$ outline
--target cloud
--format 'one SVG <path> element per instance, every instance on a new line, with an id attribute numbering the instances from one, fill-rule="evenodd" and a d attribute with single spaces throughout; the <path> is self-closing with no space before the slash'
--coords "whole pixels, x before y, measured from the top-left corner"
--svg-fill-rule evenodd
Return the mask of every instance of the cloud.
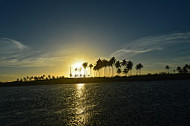
<path id="1" fill-rule="evenodd" d="M 65 51 L 66 52 L 61 51 L 51 52 L 43 52 L 34 50 L 18 41 L 12 39 L 6 38 L 0 38 L 0 66 L 23 67 L 27 67 L 46 66 L 52 66 L 57 64 L 55 63 L 62 61 L 66 58 L 68 53 Z"/>
<path id="2" fill-rule="evenodd" d="M 147 52 L 154 50 L 157 50 L 155 49 L 138 50 L 133 50 L 122 49 L 118 50 L 112 53 L 110 57 L 114 57 L 112 56 L 118 57 L 122 57 L 129 58 L 135 56 L 135 55 Z M 161 48 L 156 49 L 159 50 L 161 50 Z"/>
<path id="3" fill-rule="evenodd" d="M 136 40 L 126 44 L 121 47 L 124 47 L 118 50 L 117 50 L 110 55 L 110 57 L 114 56 L 118 58 L 133 58 L 139 55 L 143 55 L 154 52 L 154 53 L 157 52 L 174 53 L 178 53 L 179 48 L 189 48 L 187 49 L 180 50 L 180 54 L 181 53 L 184 51 L 188 51 L 186 50 L 190 49 L 190 32 L 181 32 L 179 33 L 174 33 L 161 35 L 157 35 L 147 36 Z"/>
<path id="4" fill-rule="evenodd" d="M 28 46 L 22 44 L 21 42 L 14 40 L 6 38 L 0 38 L 0 54 L 5 53 L 15 53 L 19 51 L 26 50 L 24 49 L 29 49 L 29 47 L 26 47 Z"/>

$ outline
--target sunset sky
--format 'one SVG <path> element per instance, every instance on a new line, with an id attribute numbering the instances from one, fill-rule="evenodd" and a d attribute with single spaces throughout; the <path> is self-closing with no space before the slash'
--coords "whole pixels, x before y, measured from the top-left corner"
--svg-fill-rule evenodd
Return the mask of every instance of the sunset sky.
<path id="1" fill-rule="evenodd" d="M 157 1 L 147 0 L 139 1 L 141 0 L 0 0 L 0 81 L 11 81 L 24 76 L 46 75 L 65 76 L 69 76 L 69 66 L 74 63 L 86 61 L 93 64 L 99 58 L 104 58 L 108 59 L 113 56 L 114 56 L 118 59 L 132 60 L 135 65 L 140 62 L 144 65 L 142 73 L 166 71 L 164 69 L 166 65 L 171 66 L 171 69 L 175 69 L 179 65 L 183 65 L 190 62 L 190 8 L 189 10 L 190 1 L 186 0 L 161 0 Z"/>

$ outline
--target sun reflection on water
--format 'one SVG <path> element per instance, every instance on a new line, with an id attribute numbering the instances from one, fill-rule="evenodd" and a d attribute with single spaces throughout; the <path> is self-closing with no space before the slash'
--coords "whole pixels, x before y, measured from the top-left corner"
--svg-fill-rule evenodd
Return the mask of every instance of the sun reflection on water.
<path id="1" fill-rule="evenodd" d="M 85 95 L 83 94 L 84 92 L 84 84 L 83 83 L 79 83 L 78 85 L 77 83 L 77 99 L 76 99 L 78 103 L 78 106 L 76 108 L 76 112 L 78 123 L 78 125 L 85 124 L 86 119 L 86 115 L 84 111 L 85 111 L 85 104 L 84 106 Z"/>
<path id="2" fill-rule="evenodd" d="M 85 125 L 88 121 L 88 115 L 85 111 L 86 107 L 85 100 L 86 100 L 85 96 L 87 95 L 84 94 L 85 88 L 85 84 L 81 83 L 80 83 L 76 85 L 76 91 L 74 97 L 75 97 L 74 100 L 75 98 L 74 103 L 74 113 L 73 117 L 74 115 L 74 120 L 70 122 L 73 124 L 74 123 L 76 125 Z"/>

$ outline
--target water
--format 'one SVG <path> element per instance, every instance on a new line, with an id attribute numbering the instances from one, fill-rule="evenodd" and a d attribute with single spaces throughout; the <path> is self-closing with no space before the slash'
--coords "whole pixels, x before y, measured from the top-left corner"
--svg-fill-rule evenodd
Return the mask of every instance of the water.
<path id="1" fill-rule="evenodd" d="M 133 125 L 131 126 L 139 125 L 143 126 L 154 125 L 163 125 L 182 126 L 190 125 L 190 80 L 181 80 L 177 81 L 166 81 L 144 82 L 123 82 L 83 84 L 71 84 L 49 85 L 24 86 L 18 87 L 0 87 L 0 126 L 27 125 L 64 125 L 114 125 Z"/>

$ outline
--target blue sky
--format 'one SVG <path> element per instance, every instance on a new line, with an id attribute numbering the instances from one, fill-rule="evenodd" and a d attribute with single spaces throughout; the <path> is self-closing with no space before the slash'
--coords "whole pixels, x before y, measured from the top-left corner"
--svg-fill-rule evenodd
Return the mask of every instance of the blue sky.
<path id="1" fill-rule="evenodd" d="M 133 0 L 126 1 L 122 0 L 1 0 L 0 5 L 0 81 L 7 81 L 14 80 L 18 77 L 29 75 L 38 75 L 42 74 L 61 75 L 68 76 L 69 65 L 75 62 L 82 61 L 94 62 L 98 58 L 110 58 L 111 56 L 115 56 L 119 59 L 127 58 L 127 60 L 132 60 L 136 64 L 140 61 L 144 66 L 144 73 L 149 72 L 159 72 L 164 71 L 165 65 L 169 64 L 173 69 L 178 65 L 182 65 L 190 62 L 190 22 L 190 8 L 189 10 L 190 1 L 186 0 L 163 0 L 155 1 L 145 0 L 141 1 Z"/>

